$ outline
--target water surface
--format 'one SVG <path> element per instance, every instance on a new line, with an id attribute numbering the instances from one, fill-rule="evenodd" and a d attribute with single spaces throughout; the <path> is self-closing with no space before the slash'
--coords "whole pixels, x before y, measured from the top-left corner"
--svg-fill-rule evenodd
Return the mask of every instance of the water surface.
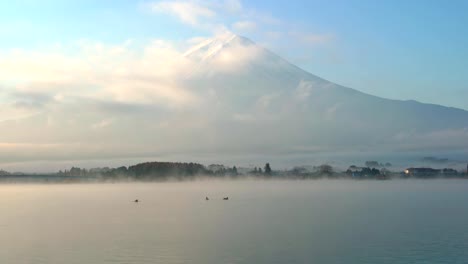
<path id="1" fill-rule="evenodd" d="M 468 181 L 461 180 L 391 181 L 317 181 L 208 181 L 177 183 L 83 184 L 17 185 L 0 185 L 0 263 L 18 264 L 109 263 L 320 263 L 468 263 Z M 223 196 L 229 196 L 229 201 L 222 201 Z M 131 202 L 138 197 L 139 203 Z"/>

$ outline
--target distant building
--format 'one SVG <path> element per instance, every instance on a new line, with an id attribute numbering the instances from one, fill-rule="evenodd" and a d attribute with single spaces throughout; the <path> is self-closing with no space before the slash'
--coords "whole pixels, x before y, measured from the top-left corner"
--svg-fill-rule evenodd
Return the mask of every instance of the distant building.
<path id="1" fill-rule="evenodd" d="M 458 175 L 458 171 L 450 168 L 439 169 L 425 168 L 409 168 L 404 171 L 405 176 L 410 177 L 420 177 L 424 178 L 431 177 L 457 177 Z"/>
<path id="2" fill-rule="evenodd" d="M 410 177 L 433 177 L 441 175 L 441 170 L 429 168 L 409 168 L 404 171 L 405 176 Z"/>
<path id="3" fill-rule="evenodd" d="M 441 172 L 444 177 L 454 177 L 458 176 L 458 171 L 450 168 L 444 168 Z"/>

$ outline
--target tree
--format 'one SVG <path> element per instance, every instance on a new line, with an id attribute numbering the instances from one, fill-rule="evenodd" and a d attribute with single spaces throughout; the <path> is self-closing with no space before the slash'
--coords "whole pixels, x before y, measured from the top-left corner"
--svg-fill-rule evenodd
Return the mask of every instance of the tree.
<path id="1" fill-rule="evenodd" d="M 81 176 L 81 169 L 76 167 L 72 167 L 70 170 L 69 175 L 72 176 Z"/>
<path id="2" fill-rule="evenodd" d="M 264 173 L 267 175 L 271 175 L 272 173 L 272 171 L 269 163 L 266 163 L 264 169 Z"/>
<path id="3" fill-rule="evenodd" d="M 323 164 L 319 166 L 318 171 L 320 175 L 331 175 L 333 174 L 333 170 L 332 166 L 331 166 L 327 164 Z"/>
<path id="4" fill-rule="evenodd" d="M 373 176 L 380 175 L 380 171 L 378 169 L 372 168 L 371 171 L 371 175 Z"/>

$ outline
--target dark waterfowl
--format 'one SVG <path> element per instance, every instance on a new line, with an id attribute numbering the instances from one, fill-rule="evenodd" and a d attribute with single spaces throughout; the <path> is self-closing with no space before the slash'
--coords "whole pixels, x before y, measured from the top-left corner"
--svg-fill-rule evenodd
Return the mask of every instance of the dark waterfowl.
<path id="1" fill-rule="evenodd" d="M 133 201 L 136 203 L 138 203 L 140 201 L 137 199 Z"/>
<path id="2" fill-rule="evenodd" d="M 229 200 L 229 198 L 228 197 L 224 197 L 223 200 Z"/>
<path id="3" fill-rule="evenodd" d="M 204 199 L 208 201 L 210 199 L 207 197 Z"/>

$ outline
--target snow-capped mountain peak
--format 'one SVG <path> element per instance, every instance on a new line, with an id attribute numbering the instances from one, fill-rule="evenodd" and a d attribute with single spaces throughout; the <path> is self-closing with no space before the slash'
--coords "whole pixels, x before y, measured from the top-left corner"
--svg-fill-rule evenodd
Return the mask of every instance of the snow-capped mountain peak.
<path id="1" fill-rule="evenodd" d="M 205 61 L 216 56 L 223 50 L 230 47 L 244 47 L 255 46 L 255 43 L 254 43 L 248 39 L 230 32 L 226 32 L 215 37 L 203 41 L 196 45 L 192 47 L 184 53 L 184 56 L 191 59 L 199 61 Z"/>

